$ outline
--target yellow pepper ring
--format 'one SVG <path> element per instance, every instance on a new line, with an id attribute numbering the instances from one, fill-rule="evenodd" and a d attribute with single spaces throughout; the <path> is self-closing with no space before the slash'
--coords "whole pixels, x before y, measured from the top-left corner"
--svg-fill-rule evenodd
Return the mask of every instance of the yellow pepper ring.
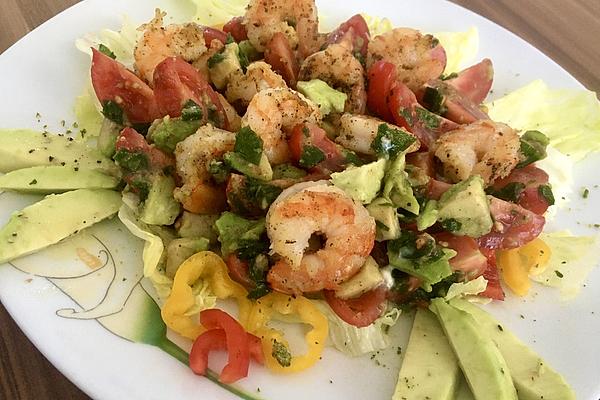
<path id="1" fill-rule="evenodd" d="M 239 309 L 239 321 L 245 328 L 252 305 L 247 298 L 247 291 L 239 284 L 229 278 L 227 267 L 223 260 L 216 254 L 205 250 L 192 256 L 182 263 L 175 275 L 171 293 L 161 310 L 162 319 L 169 328 L 187 338 L 194 340 L 205 330 L 198 322 L 185 314 L 196 303 L 191 286 L 199 279 L 206 280 L 213 294 L 220 299 L 232 298 L 236 299 Z"/>
<path id="2" fill-rule="evenodd" d="M 257 301 L 251 313 L 248 327 L 250 331 L 261 338 L 265 362 L 268 368 L 275 372 L 288 373 L 301 371 L 312 366 L 320 359 L 328 333 L 328 324 L 327 319 L 312 302 L 304 297 L 293 297 L 277 292 L 272 292 Z M 281 332 L 271 328 L 265 324 L 272 319 L 274 311 L 283 315 L 297 314 L 302 322 L 311 325 L 312 329 L 307 332 L 305 336 L 308 350 L 305 355 L 292 357 L 290 365 L 286 367 L 282 366 L 273 355 L 273 346 L 275 341 L 288 346 Z"/>

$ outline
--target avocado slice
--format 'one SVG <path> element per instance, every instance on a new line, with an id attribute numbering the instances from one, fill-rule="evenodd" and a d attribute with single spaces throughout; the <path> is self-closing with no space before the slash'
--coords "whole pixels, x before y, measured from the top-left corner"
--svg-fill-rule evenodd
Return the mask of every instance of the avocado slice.
<path id="1" fill-rule="evenodd" d="M 335 291 L 336 297 L 343 299 L 355 298 L 377 287 L 383 283 L 384 279 L 375 260 L 369 256 L 358 273 L 348 280 L 338 286 L 340 287 Z"/>
<path id="2" fill-rule="evenodd" d="M 372 200 L 376 198 L 381 188 L 381 183 L 384 176 L 387 161 L 382 158 L 377 161 L 357 167 L 352 166 L 341 172 L 331 174 L 331 180 L 334 185 L 345 192 L 356 201 L 365 204 L 369 204 Z"/>
<path id="3" fill-rule="evenodd" d="M 313 102 L 318 105 L 322 115 L 327 115 L 334 111 L 338 113 L 344 112 L 345 104 L 348 96 L 342 92 L 334 89 L 325 82 L 319 79 L 314 79 L 310 81 L 299 81 L 297 84 L 297 90 Z"/>
<path id="4" fill-rule="evenodd" d="M 513 384 L 508 366 L 492 339 L 483 332 L 480 325 L 469 313 L 450 305 L 442 297 L 431 300 L 430 310 L 436 314 L 457 357 L 461 368 L 476 400 L 517 400 L 517 394 Z"/>
<path id="5" fill-rule="evenodd" d="M 146 199 L 142 207 L 140 214 L 140 220 L 149 225 L 172 225 L 180 212 L 181 207 L 180 203 L 175 200 L 173 196 L 173 192 L 176 186 L 173 177 L 161 174 L 152 175 L 150 188 Z"/>
<path id="6" fill-rule="evenodd" d="M 401 232 L 397 211 L 390 201 L 384 198 L 376 198 L 366 207 L 370 215 L 375 219 L 376 225 L 376 241 L 383 241 L 396 239 L 400 237 Z"/>
<path id="7" fill-rule="evenodd" d="M 408 178 L 408 174 L 405 170 L 406 163 L 405 159 L 405 155 L 402 153 L 396 156 L 385 175 L 383 191 L 383 197 L 390 199 L 394 206 L 402 208 L 416 215 L 418 215 L 420 211 L 420 206 L 415 196 Z"/>
<path id="8" fill-rule="evenodd" d="M 201 237 L 206 238 L 213 244 L 217 242 L 217 233 L 214 226 L 215 223 L 219 217 L 219 215 L 206 215 L 194 214 L 186 211 L 185 210 L 176 222 L 175 227 L 179 236 L 183 238 L 194 238 Z"/>
<path id="9" fill-rule="evenodd" d="M 75 167 L 59 166 L 36 166 L 12 171 L 0 177 L 0 189 L 20 192 L 33 193 L 59 193 L 71 190 L 80 189 L 113 189 L 119 184 L 120 180 L 114 177 L 95 170 L 86 170 Z"/>
<path id="10" fill-rule="evenodd" d="M 435 315 L 427 309 L 417 309 L 405 355 L 403 360 L 394 394 L 391 400 L 421 400 L 425 399 L 448 400 L 453 400 L 455 392 L 461 377 L 458 361 Z"/>
<path id="11" fill-rule="evenodd" d="M 118 176 L 119 170 L 113 161 L 103 155 L 97 150 L 89 147 L 83 142 L 64 135 L 58 135 L 25 129 L 1 129 L 0 134 L 0 172 L 5 173 L 15 170 L 34 166 L 51 165 L 62 166 L 60 165 L 76 166 L 82 169 L 100 170 L 112 175 Z"/>
<path id="12" fill-rule="evenodd" d="M 454 185 L 441 196 L 438 202 L 438 214 L 437 219 L 445 229 L 456 235 L 462 236 L 479 237 L 490 232 L 492 227 L 493 223 L 490 213 L 489 204 L 484 188 L 484 184 L 483 179 L 477 175 Z"/>
<path id="13" fill-rule="evenodd" d="M 101 154 L 107 157 L 112 157 L 115 153 L 116 149 L 115 148 L 116 142 L 121 131 L 122 126 L 107 118 L 104 118 L 101 125 L 98 136 L 97 141 L 97 147 Z"/>
<path id="14" fill-rule="evenodd" d="M 454 307 L 470 314 L 478 324 L 479 328 L 483 333 L 494 341 L 506 361 L 520 400 L 570 400 L 576 398 L 572 389 L 560 374 L 551 368 L 540 356 L 530 349 L 517 338 L 505 327 L 482 309 L 464 300 L 454 299 L 449 302 Z"/>
<path id="15" fill-rule="evenodd" d="M 80 189 L 61 194 L 48 196 L 36 203 L 12 214 L 8 222 L 0 231 L 0 263 L 37 251 L 57 242 L 79 231 L 115 214 L 121 205 L 121 196 L 119 192 L 103 189 Z"/>
<path id="16" fill-rule="evenodd" d="M 467 382 L 464 377 L 465 376 L 461 376 L 455 396 L 455 400 L 475 400 L 475 399 L 469 387 Z"/>

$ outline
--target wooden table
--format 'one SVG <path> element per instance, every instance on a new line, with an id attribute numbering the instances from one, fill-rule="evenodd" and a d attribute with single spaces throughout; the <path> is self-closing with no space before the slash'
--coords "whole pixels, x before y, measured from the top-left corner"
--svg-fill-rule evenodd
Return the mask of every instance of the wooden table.
<path id="1" fill-rule="evenodd" d="M 555 60 L 591 90 L 600 92 L 600 53 L 596 43 L 600 35 L 600 0 L 526 0 L 452 0 L 459 4 L 489 18 L 527 40 Z M 4 308 L 0 304 L 0 399 L 64 399 L 85 399 L 89 398 L 63 376 L 36 350 L 15 324 Z M 74 0 L 0 0 L 0 53 L 28 32 L 49 18 L 78 1 Z"/>

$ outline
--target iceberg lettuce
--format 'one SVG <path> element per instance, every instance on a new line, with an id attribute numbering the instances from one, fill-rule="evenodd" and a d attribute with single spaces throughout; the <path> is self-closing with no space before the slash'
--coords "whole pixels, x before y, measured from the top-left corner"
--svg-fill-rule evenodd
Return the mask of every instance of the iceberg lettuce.
<path id="1" fill-rule="evenodd" d="M 351 356 L 360 356 L 371 352 L 389 347 L 390 343 L 390 339 L 388 333 L 389 328 L 395 325 L 402 311 L 396 307 L 389 310 L 367 327 L 359 328 L 345 322 L 339 318 L 326 302 L 322 301 L 313 301 L 327 318 L 329 323 L 329 337 L 334 347 L 341 352 Z"/>
<path id="2" fill-rule="evenodd" d="M 559 288 L 560 292 L 560 296 L 562 300 L 568 300 L 574 298 L 580 291 L 588 275 L 591 271 L 598 263 L 598 257 L 597 255 L 600 251 L 600 235 L 586 236 L 574 236 L 568 231 L 543 233 L 539 237 L 551 248 L 551 255 L 548 264 L 543 272 L 530 278 L 544 285 Z"/>
<path id="3" fill-rule="evenodd" d="M 90 80 L 82 93 L 82 94 L 77 97 L 73 108 L 80 132 L 81 138 L 98 137 L 102 124 L 104 118 L 101 112 L 101 106 L 95 94 L 95 93 Z"/>
<path id="4" fill-rule="evenodd" d="M 504 122 L 517 129 L 524 130 L 539 130 L 550 138 L 550 144 L 563 153 L 569 155 L 576 161 L 585 158 L 589 153 L 600 150 L 600 104 L 595 93 L 584 89 L 550 89 L 542 80 L 537 80 L 499 99 L 487 104 L 489 117 L 494 120 Z"/>
<path id="5" fill-rule="evenodd" d="M 237 16 L 241 16 L 245 14 L 246 7 L 248 4 L 249 0 L 186 0 L 195 7 L 195 12 L 193 16 L 194 21 L 200 24 L 210 26 L 218 26 L 224 24 L 232 18 Z"/>
<path id="6" fill-rule="evenodd" d="M 447 60 L 446 68 L 444 72 L 447 74 L 458 72 L 465 68 L 470 66 L 474 62 L 479 50 L 479 35 L 476 27 L 470 27 L 467 31 L 461 32 L 440 32 L 432 34 L 440 41 L 446 52 Z"/>
<path id="7" fill-rule="evenodd" d="M 448 301 L 454 298 L 463 298 L 468 301 L 480 303 L 486 303 L 491 301 L 491 299 L 476 296 L 486 290 L 488 282 L 483 276 L 481 276 L 473 280 L 466 282 L 453 283 L 449 288 L 444 299 Z"/>
<path id="8" fill-rule="evenodd" d="M 565 207 L 570 200 L 569 196 L 573 193 L 573 173 L 574 161 L 569 157 L 557 150 L 551 146 L 546 147 L 547 154 L 546 158 L 536 163 L 537 166 L 545 171 L 549 176 L 549 182 L 552 187 L 555 200 L 555 204 L 549 208 L 545 215 L 546 220 L 553 219 L 558 209 Z"/>

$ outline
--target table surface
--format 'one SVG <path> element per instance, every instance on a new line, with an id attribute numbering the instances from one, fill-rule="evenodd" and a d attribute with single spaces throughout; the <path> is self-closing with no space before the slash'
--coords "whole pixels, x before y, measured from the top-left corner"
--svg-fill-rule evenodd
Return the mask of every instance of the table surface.
<path id="1" fill-rule="evenodd" d="M 591 51 L 597 48 L 597 40 L 600 36 L 600 0 L 569 0 L 568 5 L 562 0 L 530 0 L 526 1 L 508 0 L 453 0 L 453 1 L 482 15 L 512 31 L 534 45 L 560 64 L 588 88 L 600 93 L 600 51 Z M 89 398 L 69 381 L 46 360 L 21 332 L 2 305 L 0 305 L 0 399 L 79 399 Z M 79 0 L 0 0 L 0 53 L 37 26 L 69 6 L 75 4 Z"/>

